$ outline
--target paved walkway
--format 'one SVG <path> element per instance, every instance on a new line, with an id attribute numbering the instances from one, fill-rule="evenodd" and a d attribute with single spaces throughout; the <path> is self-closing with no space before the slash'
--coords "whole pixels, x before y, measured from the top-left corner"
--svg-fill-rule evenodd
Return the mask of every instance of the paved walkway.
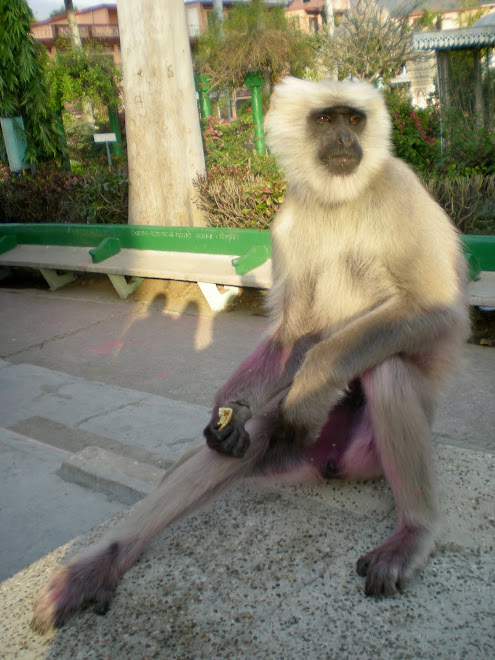
<path id="1" fill-rule="evenodd" d="M 495 440 L 494 397 L 495 350 L 469 346 L 436 420 L 436 460 L 445 522 L 435 555 L 403 596 L 381 601 L 366 599 L 354 567 L 357 556 L 381 540 L 393 526 L 393 501 L 384 483 L 264 488 L 246 484 L 161 535 L 120 583 L 108 616 L 98 618 L 88 609 L 56 633 L 41 638 L 28 629 L 33 597 L 59 560 L 102 534 L 101 528 L 82 534 L 122 511 L 153 487 L 165 467 L 191 445 L 200 441 L 213 391 L 258 340 L 267 324 L 265 317 L 252 314 L 252 307 L 216 317 L 207 311 L 193 288 L 177 292 L 149 290 L 149 296 L 129 301 L 116 300 L 111 291 L 78 285 L 53 294 L 34 290 L 0 289 L 0 540 L 0 618 L 0 658 L 244 658 L 495 658 L 494 614 Z"/>

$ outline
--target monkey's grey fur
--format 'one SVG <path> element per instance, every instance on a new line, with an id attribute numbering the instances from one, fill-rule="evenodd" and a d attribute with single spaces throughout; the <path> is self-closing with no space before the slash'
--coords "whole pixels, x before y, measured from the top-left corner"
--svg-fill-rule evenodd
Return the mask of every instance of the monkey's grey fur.
<path id="1" fill-rule="evenodd" d="M 465 266 L 456 230 L 407 165 L 390 155 L 391 122 L 381 94 L 367 83 L 313 83 L 287 78 L 276 88 L 266 123 L 268 143 L 287 174 L 290 189 L 272 227 L 274 283 L 268 301 L 272 327 L 264 343 L 245 361 L 217 394 L 212 419 L 204 431 L 209 446 L 194 450 L 169 471 L 156 491 L 137 505 L 127 522 L 110 532 L 101 543 L 59 569 L 40 596 L 32 625 L 39 630 L 62 623 L 85 601 L 96 600 L 96 612 L 105 613 L 118 577 L 134 562 L 150 539 L 171 523 L 219 493 L 239 477 L 258 472 L 281 471 L 298 465 L 302 476 L 374 477 L 383 473 L 391 485 L 397 508 L 397 528 L 387 541 L 360 559 L 356 570 L 366 578 L 365 593 L 386 596 L 399 590 L 431 551 L 437 519 L 437 506 L 431 462 L 430 431 L 437 395 L 467 333 L 468 317 L 465 296 Z M 218 407 L 233 407 L 233 418 L 225 430 L 218 429 Z M 325 155 L 313 136 L 322 134 L 332 147 Z M 348 168 L 344 176 L 331 174 L 325 162 L 334 168 L 343 163 Z M 363 116 L 359 131 L 353 125 L 360 120 L 353 112 Z M 345 128 L 331 128 L 334 120 Z M 362 159 L 352 160 L 362 150 Z"/>

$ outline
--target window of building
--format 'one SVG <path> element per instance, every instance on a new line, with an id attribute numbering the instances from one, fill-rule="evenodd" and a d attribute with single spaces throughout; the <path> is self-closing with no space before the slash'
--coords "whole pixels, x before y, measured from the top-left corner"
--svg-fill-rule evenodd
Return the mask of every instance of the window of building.
<path id="1" fill-rule="evenodd" d="M 309 27 L 310 32 L 318 32 L 318 18 L 316 17 L 309 17 L 308 21 Z"/>

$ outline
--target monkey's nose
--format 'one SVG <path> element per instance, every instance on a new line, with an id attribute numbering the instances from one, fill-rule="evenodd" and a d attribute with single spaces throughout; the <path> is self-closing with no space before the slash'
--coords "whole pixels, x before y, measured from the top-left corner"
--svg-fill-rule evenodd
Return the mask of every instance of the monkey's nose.
<path id="1" fill-rule="evenodd" d="M 349 146 L 351 143 L 351 137 L 348 131 L 340 131 L 337 135 L 337 142 L 342 146 Z"/>

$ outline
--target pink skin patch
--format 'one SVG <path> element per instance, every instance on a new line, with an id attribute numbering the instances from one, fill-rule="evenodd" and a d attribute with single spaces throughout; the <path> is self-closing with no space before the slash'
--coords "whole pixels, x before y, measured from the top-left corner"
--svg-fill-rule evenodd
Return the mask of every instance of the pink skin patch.
<path id="1" fill-rule="evenodd" d="M 162 370 L 156 373 L 151 380 L 156 381 L 154 380 L 159 380 L 163 379 L 167 377 L 168 372 L 166 369 L 162 369 Z"/>
<path id="2" fill-rule="evenodd" d="M 124 347 L 125 343 L 123 340 L 118 339 L 97 346 L 93 346 L 87 347 L 87 351 L 96 355 L 105 355 L 111 352 L 120 351 Z"/>
<path id="3" fill-rule="evenodd" d="M 293 349 L 293 345 L 282 348 L 280 355 L 279 375 L 280 374 L 281 375 L 284 371 L 288 360 L 291 355 Z"/>

